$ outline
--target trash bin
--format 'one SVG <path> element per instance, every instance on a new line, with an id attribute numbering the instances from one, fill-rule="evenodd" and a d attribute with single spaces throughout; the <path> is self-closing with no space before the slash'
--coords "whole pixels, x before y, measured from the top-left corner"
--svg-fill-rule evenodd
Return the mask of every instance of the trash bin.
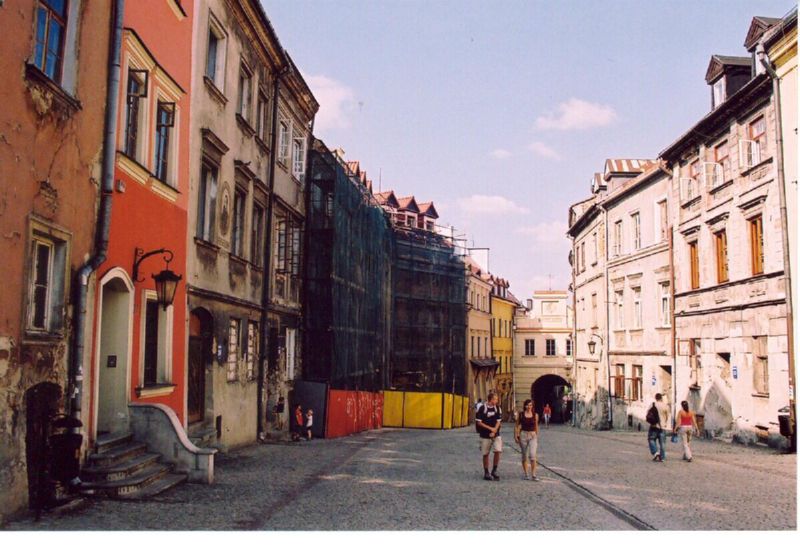
<path id="1" fill-rule="evenodd" d="M 696 414 L 696 419 L 698 430 L 698 434 L 700 438 L 705 437 L 704 422 L 704 415 L 700 414 Z"/>
<path id="2" fill-rule="evenodd" d="M 53 430 L 58 432 L 51 435 L 49 439 L 50 447 L 50 478 L 66 485 L 79 476 L 80 470 L 80 450 L 83 438 L 82 434 L 69 431 L 71 429 L 80 428 L 83 424 L 73 417 L 63 416 L 54 421 L 52 425 Z"/>
<path id="3" fill-rule="evenodd" d="M 785 437 L 792 437 L 792 428 L 790 419 L 790 415 L 789 406 L 783 408 L 778 411 L 778 418 L 780 434 Z"/>

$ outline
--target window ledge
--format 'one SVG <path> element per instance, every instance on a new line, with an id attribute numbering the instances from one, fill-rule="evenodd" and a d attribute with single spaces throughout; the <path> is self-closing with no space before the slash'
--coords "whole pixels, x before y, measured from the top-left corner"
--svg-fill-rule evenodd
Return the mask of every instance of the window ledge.
<path id="1" fill-rule="evenodd" d="M 136 388 L 136 393 L 139 398 L 147 398 L 161 396 L 171 394 L 175 389 L 176 385 L 171 383 L 160 383 L 150 385 L 140 386 Z"/>
<path id="2" fill-rule="evenodd" d="M 657 330 L 671 330 L 672 326 L 670 325 L 661 325 L 654 328 Z"/>
<path id="3" fill-rule="evenodd" d="M 260 136 L 256 135 L 255 137 L 255 141 L 257 145 L 262 152 L 266 154 L 269 154 L 270 150 L 268 145 L 264 142 Z"/>
<path id="4" fill-rule="evenodd" d="M 248 263 L 246 259 L 241 256 L 231 253 L 229 253 L 229 259 L 233 262 L 239 264 L 243 267 L 247 265 Z"/>
<path id="5" fill-rule="evenodd" d="M 743 177 L 748 175 L 759 168 L 767 164 L 772 162 L 773 158 L 774 157 L 770 156 L 755 164 L 744 169 L 740 170 L 739 175 Z"/>
<path id="6" fill-rule="evenodd" d="M 215 252 L 219 252 L 221 248 L 215 244 L 202 238 L 194 237 L 194 241 L 196 245 L 201 246 Z"/>
<path id="7" fill-rule="evenodd" d="M 24 334 L 25 334 L 24 342 L 28 344 L 36 344 L 34 343 L 49 344 L 54 342 L 58 342 L 64 339 L 64 332 L 56 332 L 36 330 L 26 329 Z"/>
<path id="8" fill-rule="evenodd" d="M 254 263 L 250 262 L 249 265 L 250 269 L 255 273 L 259 274 L 263 272 L 263 267 Z"/>
<path id="9" fill-rule="evenodd" d="M 246 119 L 239 113 L 237 113 L 236 116 L 237 123 L 240 129 L 244 132 L 247 137 L 251 137 L 255 135 L 255 131 Z"/>
<path id="10" fill-rule="evenodd" d="M 680 204 L 682 208 L 687 208 L 696 203 L 700 200 L 701 196 L 699 195 L 698 195 L 689 200 L 683 201 L 682 200 Z"/>
<path id="11" fill-rule="evenodd" d="M 630 328 L 628 331 L 631 333 L 642 332 L 644 328 L 640 327 L 636 327 L 638 328 Z"/>
<path id="12" fill-rule="evenodd" d="M 62 112 L 66 116 L 70 116 L 82 109 L 81 102 L 71 95 L 64 89 L 33 64 L 25 63 L 25 75 L 27 79 L 38 87 L 50 93 Z"/>
<path id="13" fill-rule="evenodd" d="M 709 190 L 709 194 L 713 194 L 712 195 L 733 184 L 733 180 L 731 179 L 726 181 L 725 181 L 717 186 L 713 187 Z"/>
<path id="14" fill-rule="evenodd" d="M 117 153 L 117 166 L 137 182 L 141 184 L 146 184 L 147 180 L 154 177 L 152 173 L 143 165 L 134 158 L 122 151 L 118 150 Z"/>
<path id="15" fill-rule="evenodd" d="M 169 183 L 165 182 L 154 176 L 151 179 L 151 187 L 154 192 L 172 202 L 176 202 L 180 191 Z"/>
<path id="16" fill-rule="evenodd" d="M 286 172 L 288 172 L 288 168 L 286 164 L 285 159 L 278 158 L 277 163 L 278 166 Z"/>
<path id="17" fill-rule="evenodd" d="M 206 88 L 214 99 L 218 102 L 223 106 L 227 104 L 228 100 L 223 93 L 217 86 L 208 76 L 204 75 L 203 78 Z"/>
<path id="18" fill-rule="evenodd" d="M 627 330 L 623 329 L 612 329 L 612 332 L 615 333 L 623 333 Z"/>
<path id="19" fill-rule="evenodd" d="M 769 398 L 769 394 L 767 393 L 754 393 L 753 392 L 752 397 L 757 398 L 767 399 Z"/>
<path id="20" fill-rule="evenodd" d="M 695 384 L 690 385 L 688 389 L 698 391 L 702 388 L 701 387 L 700 385 L 695 383 Z"/>

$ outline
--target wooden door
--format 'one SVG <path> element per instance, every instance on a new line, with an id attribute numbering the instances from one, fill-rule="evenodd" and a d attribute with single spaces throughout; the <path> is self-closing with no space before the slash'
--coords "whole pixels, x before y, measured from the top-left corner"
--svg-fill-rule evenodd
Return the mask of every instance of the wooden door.
<path id="1" fill-rule="evenodd" d="M 203 420 L 205 411 L 205 371 L 208 354 L 206 348 L 206 337 L 201 318 L 193 312 L 190 316 L 190 329 L 188 363 L 188 376 L 187 409 L 189 424 Z"/>

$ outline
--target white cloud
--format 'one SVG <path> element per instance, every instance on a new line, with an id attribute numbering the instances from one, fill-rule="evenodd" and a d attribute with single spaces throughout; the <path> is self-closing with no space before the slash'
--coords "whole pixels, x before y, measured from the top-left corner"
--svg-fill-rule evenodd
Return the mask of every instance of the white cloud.
<path id="1" fill-rule="evenodd" d="M 320 109 L 315 118 L 315 130 L 344 129 L 351 127 L 351 116 L 355 109 L 356 102 L 353 90 L 344 84 L 324 75 L 315 75 L 305 78 L 320 105 Z"/>
<path id="2" fill-rule="evenodd" d="M 515 233 L 523 235 L 530 236 L 537 250 L 546 251 L 558 251 L 563 250 L 565 260 L 570 248 L 570 244 L 566 234 L 567 228 L 566 222 L 558 221 L 551 221 L 549 222 L 541 222 L 532 226 L 522 227 L 516 228 Z"/>
<path id="3" fill-rule="evenodd" d="M 612 106 L 593 103 L 579 99 L 573 97 L 558 105 L 555 112 L 550 112 L 535 119 L 535 129 L 572 130 L 582 130 L 610 125 L 617 118 L 617 114 Z"/>
<path id="4" fill-rule="evenodd" d="M 489 155 L 494 158 L 500 160 L 509 158 L 512 155 L 510 151 L 500 148 L 491 151 Z"/>
<path id="5" fill-rule="evenodd" d="M 558 161 L 561 159 L 561 155 L 552 148 L 546 144 L 540 141 L 534 141 L 528 146 L 531 151 L 540 156 Z"/>
<path id="6" fill-rule="evenodd" d="M 502 196 L 492 195 L 472 195 L 468 197 L 459 199 L 457 203 L 460 209 L 464 212 L 472 214 L 500 215 L 507 214 L 528 214 L 528 209 L 523 207 L 508 199 Z"/>

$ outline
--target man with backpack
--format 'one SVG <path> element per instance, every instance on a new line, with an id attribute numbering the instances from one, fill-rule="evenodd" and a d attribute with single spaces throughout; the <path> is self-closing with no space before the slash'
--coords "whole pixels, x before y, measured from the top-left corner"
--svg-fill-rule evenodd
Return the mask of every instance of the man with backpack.
<path id="1" fill-rule="evenodd" d="M 648 441 L 650 452 L 653 457 L 653 461 L 664 462 L 665 458 L 666 431 L 669 427 L 669 417 L 670 413 L 669 406 L 662 401 L 663 397 L 661 393 L 657 393 L 654 401 L 646 414 L 646 421 L 650 426 L 648 432 Z"/>
<path id="2" fill-rule="evenodd" d="M 499 406 L 497 406 L 497 395 L 494 393 L 489 393 L 486 401 L 478 410 L 476 417 L 476 428 L 480 436 L 480 449 L 481 449 L 485 480 L 500 480 L 497 471 L 502 450 L 502 439 L 500 436 L 500 432 L 502 412 Z M 493 468 L 490 475 L 489 468 L 489 454 L 490 450 L 494 453 Z"/>

